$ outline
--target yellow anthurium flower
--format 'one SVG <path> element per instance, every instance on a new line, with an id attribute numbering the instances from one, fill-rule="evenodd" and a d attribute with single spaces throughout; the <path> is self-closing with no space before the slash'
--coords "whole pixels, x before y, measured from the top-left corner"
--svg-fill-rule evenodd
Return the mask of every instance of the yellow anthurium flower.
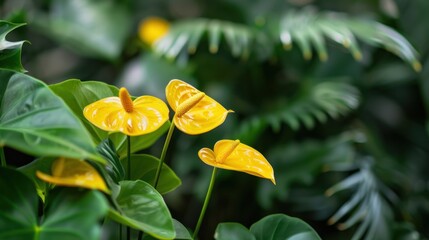
<path id="1" fill-rule="evenodd" d="M 221 105 L 213 99 L 206 95 L 189 84 L 177 79 L 172 79 L 166 87 L 166 97 L 170 106 L 175 112 L 173 119 L 175 126 L 182 131 L 188 134 L 193 135 L 204 133 L 209 131 L 215 128 L 224 122 L 228 113 L 234 111 L 230 110 L 227 110 Z"/>
<path id="2" fill-rule="evenodd" d="M 100 190 L 107 193 L 111 193 L 110 192 L 105 183 L 104 180 L 96 170 L 96 169 L 86 162 L 82 160 L 73 159 L 65 158 L 59 158 L 53 162 L 52 169 L 52 176 L 38 171 L 36 173 L 37 177 L 38 177 L 44 181 L 54 184 L 62 186 L 75 187 L 79 187 Z"/>
<path id="3" fill-rule="evenodd" d="M 205 163 L 214 167 L 244 172 L 259 177 L 269 179 L 275 184 L 274 172 L 272 167 L 262 154 L 253 148 L 242 143 L 238 140 L 220 140 L 215 144 L 213 152 L 210 148 L 202 148 L 198 153 L 201 160 Z"/>
<path id="4" fill-rule="evenodd" d="M 161 99 L 151 96 L 141 96 L 132 101 L 128 92 L 125 88 L 121 88 L 119 92 L 119 97 L 108 97 L 95 102 L 85 107 L 83 111 L 85 118 L 97 127 L 106 131 L 115 132 L 119 131 L 129 136 L 136 136 L 150 133 L 156 130 L 164 124 L 169 119 L 169 110 L 166 104 Z"/>
<path id="5" fill-rule="evenodd" d="M 139 37 L 142 41 L 150 45 L 154 43 L 159 39 L 166 35 L 169 30 L 170 26 L 169 22 L 161 18 L 157 17 L 149 17 L 140 22 L 138 31 Z"/>

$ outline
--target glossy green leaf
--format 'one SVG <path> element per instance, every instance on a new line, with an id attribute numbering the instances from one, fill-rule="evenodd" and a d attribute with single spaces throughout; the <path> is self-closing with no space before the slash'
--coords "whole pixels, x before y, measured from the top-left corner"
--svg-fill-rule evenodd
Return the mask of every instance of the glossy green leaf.
<path id="1" fill-rule="evenodd" d="M 242 225 L 238 223 L 221 223 L 217 226 L 214 237 L 217 240 L 244 240 L 242 239 L 251 240 L 256 240 L 255 236 L 245 227 Z"/>
<path id="2" fill-rule="evenodd" d="M 150 155 L 144 154 L 135 154 L 131 156 L 131 179 L 134 180 L 139 179 L 152 184 L 154 180 L 156 173 L 157 168 L 159 164 L 159 159 Z M 165 164 L 163 165 L 161 173 L 157 187 L 157 189 L 162 195 L 175 189 L 181 185 L 181 181 L 179 177 L 174 173 L 174 171 Z M 126 158 L 123 158 L 122 161 L 125 169 L 127 169 L 128 164 Z"/>
<path id="3" fill-rule="evenodd" d="M 80 121 L 60 98 L 56 95 L 43 82 L 24 74 L 0 69 L 0 146 L 9 146 L 31 155 L 40 156 L 60 156 L 80 159 L 87 158 L 100 161 L 105 161 L 98 154 L 89 134 Z"/>
<path id="4" fill-rule="evenodd" d="M 87 121 L 83 114 L 83 109 L 88 105 L 103 98 L 114 96 L 118 96 L 119 89 L 114 86 L 102 82 L 94 81 L 81 81 L 76 79 L 72 79 L 57 84 L 51 85 L 50 88 L 59 96 L 60 96 L 71 109 L 76 116 L 81 120 L 91 135 L 94 141 L 98 144 L 108 137 L 113 141 L 114 146 L 116 146 L 117 152 L 120 156 L 125 156 L 127 147 L 126 142 L 126 136 L 120 133 L 113 133 L 111 134 L 98 128 Z M 166 123 L 156 131 L 146 135 L 131 137 L 132 147 L 130 152 L 135 152 L 151 146 L 168 128 L 168 124 Z"/>
<path id="5" fill-rule="evenodd" d="M 149 184 L 140 180 L 134 181 L 124 181 L 120 182 L 121 190 L 116 199 L 117 204 L 120 208 L 119 212 L 111 208 L 109 212 L 109 217 L 117 222 L 145 232 L 155 237 L 163 239 L 173 239 L 175 236 L 175 231 L 173 221 L 170 212 L 161 195 Z"/>
<path id="6" fill-rule="evenodd" d="M 106 200 L 100 192 L 94 191 L 83 191 L 71 188 L 60 188 L 50 193 L 46 201 L 43 218 L 39 222 L 38 211 L 38 201 L 36 192 L 33 182 L 21 173 L 15 170 L 4 168 L 0 168 L 0 190 L 2 193 L 0 196 L 0 239 L 18 240 L 25 239 L 40 239 L 49 240 L 64 239 L 77 240 L 84 239 L 93 240 L 100 239 L 101 235 L 99 221 L 106 213 L 108 209 Z"/>
<path id="7" fill-rule="evenodd" d="M 193 239 L 187 228 L 181 223 L 178 221 L 174 219 L 173 218 L 174 229 L 175 227 L 176 236 L 174 239 L 193 240 Z M 143 240 L 154 240 L 158 239 L 150 235 L 145 235 L 143 238 Z"/>
<path id="8" fill-rule="evenodd" d="M 292 217 L 282 214 L 274 214 L 265 217 L 252 225 L 250 230 L 255 236 L 257 240 L 318 240 L 322 240 L 321 239 L 311 226 L 306 223 L 298 218 Z"/>
<path id="9" fill-rule="evenodd" d="M 85 56 L 114 60 L 120 56 L 124 44 L 131 29 L 131 19 L 126 8 L 122 6 L 116 1 L 102 1 L 80 0 L 69 1 L 65 0 L 51 1 L 50 12 L 47 14 L 37 13 L 34 19 L 34 24 L 47 34 L 60 43 Z"/>
<path id="10" fill-rule="evenodd" d="M 22 72 L 26 71 L 25 70 L 22 65 L 21 60 L 22 45 L 25 41 L 14 42 L 10 42 L 6 40 L 6 35 L 15 29 L 26 24 L 19 24 L 8 22 L 9 21 L 0 20 L 0 69 L 7 69 Z"/>

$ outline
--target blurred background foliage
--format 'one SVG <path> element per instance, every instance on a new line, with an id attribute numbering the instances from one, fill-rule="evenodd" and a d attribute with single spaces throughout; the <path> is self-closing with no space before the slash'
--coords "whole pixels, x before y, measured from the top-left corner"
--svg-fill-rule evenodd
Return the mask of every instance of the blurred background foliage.
<path id="1" fill-rule="evenodd" d="M 217 140 L 237 138 L 261 151 L 274 167 L 277 185 L 240 173 L 221 171 L 203 229 L 203 239 L 210 239 L 218 222 L 240 222 L 247 227 L 267 214 L 284 213 L 301 218 L 314 227 L 323 239 L 429 239 L 427 218 L 429 214 L 429 147 L 428 142 L 429 78 L 429 1 L 425 0 L 329 0 L 230 0 L 212 1 L 190 0 L 72 0 L 2 0 L 0 9 L 1 19 L 28 23 L 7 36 L 11 40 L 27 39 L 22 51 L 23 65 L 30 75 L 51 84 L 73 78 L 102 81 L 119 87 L 126 86 L 133 95 L 149 94 L 165 99 L 164 89 L 169 80 L 177 78 L 191 83 L 234 111 L 222 126 L 203 136 L 188 136 L 176 131 L 174 135 L 167 162 L 182 180 L 183 186 L 164 196 L 173 215 L 187 226 L 194 226 L 210 176 L 211 168 L 201 163 L 196 154 L 201 147 L 212 147 Z M 139 39 L 140 22 L 154 15 L 171 23 L 169 33 L 152 45 Z M 148 151 L 159 156 L 163 139 Z"/>

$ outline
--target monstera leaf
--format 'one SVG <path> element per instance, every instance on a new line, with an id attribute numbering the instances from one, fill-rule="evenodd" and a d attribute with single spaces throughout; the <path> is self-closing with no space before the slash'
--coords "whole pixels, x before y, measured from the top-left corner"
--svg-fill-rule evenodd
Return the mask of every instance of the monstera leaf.
<path id="1" fill-rule="evenodd" d="M 77 117 L 71 111 L 63 101 L 57 96 L 42 82 L 25 74 L 4 70 L 0 70 L 0 146 L 8 146 L 14 148 L 31 155 L 40 156 L 60 156 L 80 159 L 87 158 L 104 162 L 104 159 L 98 155 L 95 146 L 88 133 Z"/>
<path id="2" fill-rule="evenodd" d="M 22 72 L 26 70 L 22 67 L 21 58 L 21 54 L 22 46 L 25 41 L 14 42 L 10 42 L 5 39 L 7 34 L 24 24 L 17 24 L 2 20 L 0 20 L 0 69 L 7 69 Z"/>
<path id="3" fill-rule="evenodd" d="M 99 221 L 106 213 L 108 209 L 106 200 L 100 192 L 94 191 L 83 191 L 72 188 L 59 188 L 51 192 L 46 200 L 46 204 L 42 220 L 39 220 L 38 211 L 38 200 L 36 190 L 32 181 L 23 174 L 15 170 L 4 168 L 0 168 L 0 190 L 2 193 L 0 196 L 0 239 L 18 240 L 21 239 L 42 239 L 46 240 L 63 239 L 68 239 L 73 240 L 84 239 L 93 240 L 100 239 L 101 233 Z"/>

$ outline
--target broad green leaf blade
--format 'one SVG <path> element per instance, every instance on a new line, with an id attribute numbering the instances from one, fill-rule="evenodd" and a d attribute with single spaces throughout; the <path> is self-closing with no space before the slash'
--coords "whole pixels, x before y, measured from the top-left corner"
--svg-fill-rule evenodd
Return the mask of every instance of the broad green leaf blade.
<path id="1" fill-rule="evenodd" d="M 19 24 L 8 22 L 9 21 L 0 20 L 0 69 L 6 69 L 21 72 L 26 72 L 22 65 L 21 58 L 22 45 L 25 41 L 14 42 L 10 42 L 6 40 L 6 35 L 15 29 L 26 24 L 22 24 L 24 23 Z"/>
<path id="2" fill-rule="evenodd" d="M 255 236 L 245 227 L 242 225 L 238 223 L 221 223 L 217 226 L 214 237 L 217 240 L 244 240 L 242 239 L 251 240 L 256 240 Z"/>
<path id="3" fill-rule="evenodd" d="M 135 180 L 139 179 L 152 184 L 154 180 L 156 173 L 157 168 L 160 161 L 159 159 L 150 155 L 144 154 L 135 154 L 131 156 L 131 179 Z M 174 171 L 165 164 L 163 165 L 159 181 L 157 187 L 157 191 L 163 194 L 171 191 L 175 189 L 181 185 L 181 181 L 174 172 Z M 128 164 L 126 158 L 123 158 L 122 161 L 125 169 L 127 169 Z"/>
<path id="4" fill-rule="evenodd" d="M 34 24 L 44 32 L 55 40 L 74 51 L 86 56 L 112 60 L 116 59 L 120 56 L 124 44 L 131 28 L 132 22 L 127 9 L 118 2 L 114 1 L 103 1 L 77 0 L 71 1 L 61 0 L 51 2 L 50 13 L 37 13 L 34 19 Z"/>
<path id="5" fill-rule="evenodd" d="M 119 90 L 114 86 L 102 82 L 94 81 L 82 81 L 75 79 L 72 79 L 56 84 L 49 86 L 53 91 L 64 100 L 66 104 L 70 107 L 73 112 L 81 121 L 90 133 L 95 143 L 98 144 L 108 137 L 111 139 L 119 155 L 122 156 L 126 155 L 126 151 L 127 147 L 126 142 L 126 136 L 120 133 L 113 133 L 111 134 L 98 128 L 90 123 L 83 115 L 83 109 L 90 104 L 101 99 L 118 95 Z M 166 123 L 156 131 L 146 135 L 131 137 L 132 147 L 131 151 L 134 152 L 141 150 L 150 146 L 168 129 L 168 124 Z"/>
<path id="6" fill-rule="evenodd" d="M 0 70 L 1 87 L 0 92 L 0 146 L 9 146 L 31 155 L 40 156 L 58 156 L 81 159 L 87 158 L 103 162 L 105 160 L 99 156 L 89 134 L 80 121 L 60 98 L 51 91 L 47 85 L 40 81 L 27 75 L 4 70 Z"/>
<path id="7" fill-rule="evenodd" d="M 102 193 L 97 191 L 84 191 L 73 188 L 57 188 L 51 192 L 50 192 L 46 200 L 45 217 L 43 222 L 36 232 L 40 234 L 38 239 L 51 240 L 64 239 L 77 240 L 84 239 L 93 240 L 97 240 L 101 238 L 101 231 L 100 220 L 107 214 L 108 208 L 108 204 Z"/>
<path id="8" fill-rule="evenodd" d="M 34 239 L 34 227 L 38 220 L 36 215 L 38 206 L 38 201 L 36 191 L 33 182 L 23 174 L 15 170 L 6 168 L 0 168 L 0 239 L 20 240 L 21 239 Z"/>
<path id="9" fill-rule="evenodd" d="M 181 223 L 175 219 L 173 219 L 173 222 L 176 233 L 176 237 L 174 239 L 193 240 L 193 239 L 187 228 Z M 150 235 L 145 235 L 142 240 L 154 240 L 158 239 Z"/>
<path id="10" fill-rule="evenodd" d="M 149 184 L 140 180 L 134 181 L 124 181 L 120 182 L 121 190 L 116 200 L 122 214 L 111 208 L 109 212 L 109 217 L 117 222 L 143 231 L 155 237 L 163 239 L 173 239 L 175 236 L 175 231 L 172 217 L 161 195 Z"/>
<path id="11" fill-rule="evenodd" d="M 78 240 L 82 239 L 95 240 L 100 239 L 101 235 L 99 223 L 100 219 L 105 215 L 108 209 L 106 200 L 100 192 L 94 191 L 82 191 L 75 189 L 60 188 L 50 192 L 46 205 L 42 222 L 39 224 L 38 213 L 38 201 L 36 192 L 33 182 L 23 174 L 15 170 L 4 168 L 0 168 L 0 203 L 0 239 L 16 240 L 29 239 L 39 239 L 50 240 L 63 239 Z"/>
<path id="12" fill-rule="evenodd" d="M 257 240 L 321 240 L 321 239 L 311 226 L 299 219 L 282 214 L 274 214 L 265 217 L 252 225 L 250 230 L 255 236 Z"/>
<path id="13" fill-rule="evenodd" d="M 125 172 L 115 148 L 115 147 L 110 139 L 105 139 L 99 144 L 97 148 L 99 153 L 107 160 L 106 168 L 107 172 L 115 183 L 120 183 L 118 182 L 124 180 L 125 174 Z"/>

